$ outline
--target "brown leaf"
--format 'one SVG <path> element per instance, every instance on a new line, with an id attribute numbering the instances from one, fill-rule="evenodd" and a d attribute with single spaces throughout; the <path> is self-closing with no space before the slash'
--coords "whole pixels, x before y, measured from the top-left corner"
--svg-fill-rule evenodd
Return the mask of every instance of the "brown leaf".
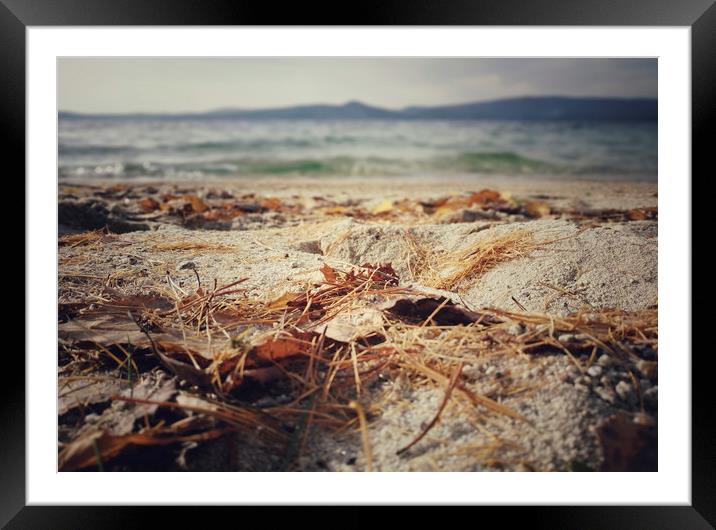
<path id="1" fill-rule="evenodd" d="M 320 269 L 320 271 L 323 275 L 327 283 L 338 283 L 338 278 L 337 271 L 325 263 Z"/>
<path id="2" fill-rule="evenodd" d="M 194 212 L 199 213 L 205 212 L 209 208 L 200 198 L 195 195 L 187 194 L 183 198 L 191 204 L 191 207 Z"/>
<path id="3" fill-rule="evenodd" d="M 391 263 L 388 263 L 380 265 L 373 265 L 369 263 L 365 263 L 360 267 L 366 270 L 368 274 L 363 275 L 371 278 L 374 282 L 379 283 L 381 282 L 387 285 L 398 285 L 399 281 L 398 275 L 393 268 Z"/>
<path id="4" fill-rule="evenodd" d="M 477 204 L 482 204 L 494 202 L 497 202 L 501 200 L 501 195 L 498 191 L 490 189 L 484 189 L 478 192 L 474 192 L 471 194 L 469 199 L 470 205 Z"/>
<path id="5" fill-rule="evenodd" d="M 186 441 L 205 441 L 225 434 L 225 429 L 215 429 L 215 430 L 187 436 L 162 436 L 145 433 L 135 433 L 117 436 L 102 431 L 89 434 L 68 444 L 60 453 L 58 459 L 58 466 L 60 471 L 72 471 L 98 465 L 116 457 L 129 447 L 134 446 L 166 445 Z"/>
<path id="6" fill-rule="evenodd" d="M 160 208 L 160 203 L 151 197 L 148 197 L 140 200 L 138 204 L 141 210 L 145 213 L 150 213 Z"/>
<path id="7" fill-rule="evenodd" d="M 524 207 L 525 212 L 531 217 L 536 218 L 540 218 L 549 215 L 551 212 L 551 208 L 546 202 L 537 200 L 533 200 L 527 202 Z"/>
<path id="8" fill-rule="evenodd" d="M 297 304 L 291 304 L 298 298 L 303 298 L 304 304 L 305 306 L 305 295 L 302 293 L 287 292 L 275 299 L 268 304 L 267 308 L 271 310 L 278 310 L 293 306 Z"/>
<path id="9" fill-rule="evenodd" d="M 311 338 L 316 334 L 309 332 L 302 332 L 297 330 L 292 333 L 283 332 L 276 336 L 270 336 L 258 344 L 254 345 L 250 352 L 251 358 L 260 361 L 275 361 L 290 357 L 307 354 L 312 348 Z"/>
<path id="10" fill-rule="evenodd" d="M 188 382 L 193 385 L 207 389 L 211 389 L 211 376 L 202 370 L 197 368 L 188 362 L 183 362 L 157 350 L 157 354 L 164 365 L 180 379 Z"/>
<path id="11" fill-rule="evenodd" d="M 270 210 L 281 210 L 284 206 L 281 200 L 277 198 L 264 198 L 259 201 L 260 206 L 265 209 Z"/>

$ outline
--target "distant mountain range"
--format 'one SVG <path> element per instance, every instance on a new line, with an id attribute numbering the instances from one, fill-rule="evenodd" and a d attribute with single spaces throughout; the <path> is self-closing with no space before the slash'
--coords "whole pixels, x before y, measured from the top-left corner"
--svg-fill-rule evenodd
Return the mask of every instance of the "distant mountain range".
<path id="1" fill-rule="evenodd" d="M 87 119 L 170 120 L 205 119 L 278 120 L 509 120 L 558 120 L 581 121 L 655 121 L 658 117 L 657 100 L 645 98 L 587 98 L 550 96 L 546 97 L 526 97 L 502 99 L 490 101 L 440 106 L 413 106 L 398 110 L 390 110 L 353 101 L 340 105 L 307 105 L 261 109 L 226 109 L 197 113 L 143 113 L 121 114 L 85 114 L 59 111 L 59 119 Z"/>

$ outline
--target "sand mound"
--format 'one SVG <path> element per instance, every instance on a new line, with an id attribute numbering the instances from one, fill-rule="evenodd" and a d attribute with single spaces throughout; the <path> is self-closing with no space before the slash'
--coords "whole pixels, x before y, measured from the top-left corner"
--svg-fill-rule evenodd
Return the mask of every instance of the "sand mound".
<path id="1" fill-rule="evenodd" d="M 531 237 L 531 249 L 520 258 L 500 260 L 480 275 L 467 276 L 455 286 L 467 304 L 476 307 L 496 307 L 509 310 L 520 309 L 519 304 L 529 311 L 546 311 L 558 314 L 565 314 L 582 309 L 619 307 L 629 311 L 646 308 L 657 304 L 657 226 L 655 222 L 616 223 L 584 229 L 572 222 L 557 220 L 542 220 L 502 225 L 479 224 L 425 225 L 412 226 L 365 224 L 350 220 L 337 223 L 318 241 L 301 243 L 308 251 L 355 265 L 366 263 L 391 263 L 402 279 L 420 283 L 430 283 L 424 267 L 432 268 L 433 275 L 446 276 L 461 265 L 459 261 L 440 267 L 441 259 L 452 253 L 459 255 L 461 249 L 488 247 L 512 234 L 523 233 Z"/>

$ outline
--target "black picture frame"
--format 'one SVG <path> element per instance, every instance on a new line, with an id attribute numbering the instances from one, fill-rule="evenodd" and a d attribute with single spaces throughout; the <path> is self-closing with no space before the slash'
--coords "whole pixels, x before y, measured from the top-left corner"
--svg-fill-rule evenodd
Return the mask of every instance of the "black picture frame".
<path id="1" fill-rule="evenodd" d="M 0 0 L 0 55 L 3 74 L 0 84 L 0 126 L 4 131 L 3 155 L 6 181 L 25 174 L 25 30 L 29 26 L 137 25 L 429 25 L 661 26 L 690 26 L 692 34 L 692 227 L 707 208 L 707 194 L 693 194 L 694 185 L 714 171 L 707 166 L 714 129 L 716 81 L 716 7 L 713 0 L 517 0 L 403 1 L 364 1 L 358 4 L 313 5 L 301 2 L 277 6 L 272 3 L 227 0 Z M 716 417 L 709 392 L 713 376 L 707 365 L 711 352 L 692 348 L 692 373 L 692 502 L 691 506 L 487 507 L 478 509 L 499 517 L 501 526 L 524 522 L 536 528 L 713 528 L 716 524 L 716 437 L 712 428 Z M 110 528 L 131 525 L 142 527 L 151 524 L 144 507 L 27 507 L 25 501 L 25 363 L 21 356 L 6 349 L 3 376 L 0 405 L 0 523 L 10 528 Z M 203 510 L 175 508 L 161 511 L 162 523 L 187 525 L 196 520 L 207 523 Z M 381 508 L 350 509 L 351 513 L 333 521 L 353 527 L 382 520 Z M 707 330 L 706 314 L 696 311 L 696 304 L 706 299 L 706 289 L 692 290 L 692 330 Z M 423 508 L 403 510 L 403 526 L 426 521 Z M 309 516 L 312 525 L 335 518 L 323 513 Z M 708 266 L 705 260 L 695 260 L 692 253 L 692 280 L 699 267 Z M 269 524 L 274 526 L 285 511 L 273 509 Z M 240 507 L 242 521 L 252 511 Z"/>

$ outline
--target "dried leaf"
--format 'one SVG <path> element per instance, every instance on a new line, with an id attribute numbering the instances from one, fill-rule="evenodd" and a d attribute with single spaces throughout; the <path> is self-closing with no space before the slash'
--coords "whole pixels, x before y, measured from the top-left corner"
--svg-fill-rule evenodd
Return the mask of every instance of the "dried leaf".
<path id="1" fill-rule="evenodd" d="M 338 283 L 338 278 L 337 271 L 325 263 L 319 270 L 323 275 L 327 283 Z"/>
<path id="2" fill-rule="evenodd" d="M 208 207 L 205 202 L 195 195 L 187 194 L 183 198 L 190 203 L 192 210 L 197 213 L 202 213 L 206 211 Z"/>
<path id="3" fill-rule="evenodd" d="M 340 205 L 325 207 L 318 209 L 318 212 L 327 215 L 343 215 L 348 211 L 348 207 Z"/>
<path id="4" fill-rule="evenodd" d="M 128 384 L 126 380 L 111 377 L 78 379 L 74 378 L 70 380 L 60 377 L 59 382 L 58 411 L 58 415 L 63 415 L 72 410 L 79 407 L 83 407 L 109 401 L 110 397 L 120 392 Z"/>
<path id="5" fill-rule="evenodd" d="M 527 202 L 524 206 L 524 210 L 530 217 L 537 218 L 545 217 L 551 213 L 551 208 L 546 202 L 537 200 L 533 200 Z"/>
<path id="6" fill-rule="evenodd" d="M 347 311 L 341 312 L 330 320 L 315 327 L 313 331 L 317 333 L 324 333 L 327 338 L 340 342 L 348 343 L 354 340 L 372 335 L 383 329 L 383 313 L 375 307 L 365 306 L 351 308 Z"/>
<path id="7" fill-rule="evenodd" d="M 398 285 L 399 281 L 399 277 L 393 268 L 391 263 L 389 263 L 378 265 L 373 265 L 369 263 L 365 263 L 360 267 L 368 272 L 367 276 L 373 281 L 377 283 L 383 283 L 387 285 Z"/>
<path id="8" fill-rule="evenodd" d="M 202 370 L 198 369 L 191 364 L 177 360 L 157 350 L 157 354 L 165 366 L 179 378 L 193 385 L 206 389 L 211 387 L 211 376 Z"/>
<path id="9" fill-rule="evenodd" d="M 490 189 L 484 189 L 478 192 L 474 192 L 471 194 L 469 199 L 470 205 L 477 204 L 482 204 L 501 201 L 501 195 L 498 191 Z"/>
<path id="10" fill-rule="evenodd" d="M 150 213 L 160 208 L 160 203 L 151 197 L 148 197 L 140 200 L 138 204 L 141 210 L 145 213 Z"/>
<path id="11" fill-rule="evenodd" d="M 314 337 L 314 333 L 297 331 L 291 333 L 283 332 L 275 336 L 270 336 L 254 346 L 250 351 L 251 358 L 260 361 L 275 361 L 290 357 L 307 354 L 311 350 L 312 346 L 310 339 Z"/>
<path id="12" fill-rule="evenodd" d="M 182 436 L 171 435 L 163 436 L 146 433 L 136 433 L 118 436 L 105 432 L 95 432 L 73 441 L 61 451 L 58 459 L 59 471 L 72 471 L 94 466 L 116 457 L 129 447 L 135 446 L 165 445 L 188 441 L 203 441 L 213 439 L 226 433 L 225 429 L 216 429 L 214 430 L 192 435 Z"/>
<path id="13" fill-rule="evenodd" d="M 284 208 L 283 202 L 277 198 L 264 198 L 259 201 L 260 206 L 265 209 L 270 210 L 280 210 Z"/>
<path id="14" fill-rule="evenodd" d="M 303 293 L 287 292 L 270 302 L 267 307 L 270 310 L 278 310 L 287 308 L 292 306 L 291 302 L 293 302 L 298 297 L 303 296 Z"/>
<path id="15" fill-rule="evenodd" d="M 375 206 L 372 210 L 372 215 L 378 215 L 389 212 L 393 209 L 394 205 L 392 200 L 385 199 Z"/>

